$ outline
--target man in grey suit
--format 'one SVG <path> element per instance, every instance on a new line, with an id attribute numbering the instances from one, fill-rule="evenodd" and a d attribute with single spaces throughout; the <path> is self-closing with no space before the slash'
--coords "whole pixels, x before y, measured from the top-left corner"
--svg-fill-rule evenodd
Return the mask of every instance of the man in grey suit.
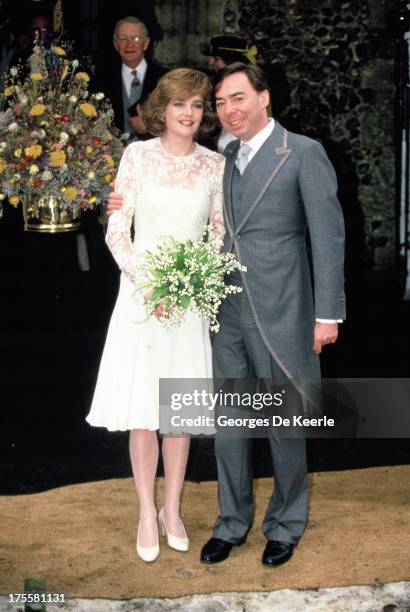
<path id="1" fill-rule="evenodd" d="M 304 381 L 320 379 L 319 354 L 324 345 L 337 341 L 338 322 L 345 318 L 344 283 L 344 223 L 337 197 L 337 185 L 334 171 L 321 145 L 309 138 L 289 132 L 268 116 L 269 93 L 264 74 L 258 67 L 236 63 L 225 68 L 217 74 L 214 86 L 217 112 L 223 127 L 239 138 L 227 145 L 224 181 L 224 215 L 226 228 L 224 251 L 234 250 L 239 261 L 247 267 L 247 272 L 237 274 L 232 281 L 243 286 L 243 293 L 229 297 L 223 302 L 220 313 L 221 330 L 213 339 L 214 378 L 219 379 L 245 379 L 251 377 L 276 381 L 290 379 L 298 389 Z M 264 565 L 275 566 L 285 562 L 292 556 L 294 546 L 303 534 L 307 521 L 307 474 L 304 437 L 280 438 L 272 427 L 269 432 L 275 487 L 262 524 L 267 543 L 262 558 Z M 253 521 L 251 441 L 248 437 L 223 437 L 217 432 L 215 442 L 219 489 L 219 513 L 212 537 L 202 549 L 201 561 L 214 564 L 227 558 L 233 546 L 243 544 Z M 307 229 L 310 236 L 313 263 L 314 299 L 306 243 Z"/>

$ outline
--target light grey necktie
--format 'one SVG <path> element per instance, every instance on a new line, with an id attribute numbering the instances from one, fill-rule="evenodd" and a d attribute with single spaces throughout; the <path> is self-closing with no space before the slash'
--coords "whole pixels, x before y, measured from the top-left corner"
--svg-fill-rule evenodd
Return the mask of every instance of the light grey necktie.
<path id="1" fill-rule="evenodd" d="M 241 175 L 242 175 L 248 163 L 248 158 L 252 150 L 252 148 L 246 143 L 242 143 L 238 152 L 237 159 L 236 157 L 235 163 Z"/>
<path id="2" fill-rule="evenodd" d="M 139 81 L 137 70 L 132 70 L 131 73 L 133 75 L 133 79 L 131 83 L 130 92 L 129 102 L 131 106 L 137 103 L 139 100 L 141 96 L 141 91 L 142 89 L 140 79 Z"/>

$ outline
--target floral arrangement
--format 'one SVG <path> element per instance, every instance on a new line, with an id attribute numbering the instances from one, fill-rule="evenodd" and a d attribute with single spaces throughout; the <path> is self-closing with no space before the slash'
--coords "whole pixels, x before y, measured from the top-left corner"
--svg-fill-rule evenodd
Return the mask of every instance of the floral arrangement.
<path id="1" fill-rule="evenodd" d="M 10 204 L 18 205 L 19 201 L 48 193 L 60 197 L 63 207 L 88 209 L 105 203 L 122 151 L 122 145 L 114 135 L 112 108 L 103 93 L 90 93 L 88 89 L 90 78 L 87 72 L 83 71 L 77 59 L 69 60 L 70 45 L 61 46 L 42 40 L 36 40 L 30 62 L 30 73 L 24 78 L 24 67 L 12 67 L 8 74 L 4 91 L 0 96 L 3 111 L 0 117 L 0 204 L 7 197 Z"/>
<path id="2" fill-rule="evenodd" d="M 189 240 L 181 242 L 169 237 L 165 238 L 155 252 L 147 251 L 143 268 L 144 274 L 150 279 L 137 287 L 136 296 L 143 288 L 146 292 L 145 300 L 147 317 L 152 316 L 161 304 L 162 314 L 159 320 L 166 327 L 171 328 L 180 325 L 188 309 L 210 320 L 210 331 L 218 332 L 220 327 L 217 317 L 222 300 L 230 294 L 241 292 L 243 288 L 225 283 L 225 276 L 236 269 L 246 271 L 246 267 L 241 265 L 232 253 L 219 253 L 220 237 L 212 234 L 207 227 L 203 238 L 197 241 Z"/>

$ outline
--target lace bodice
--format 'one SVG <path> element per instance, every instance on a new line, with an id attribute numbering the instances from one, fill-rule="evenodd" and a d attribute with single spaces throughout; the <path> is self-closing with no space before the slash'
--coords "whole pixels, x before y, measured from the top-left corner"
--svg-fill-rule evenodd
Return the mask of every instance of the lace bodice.
<path id="1" fill-rule="evenodd" d="M 222 194 L 222 181 L 224 166 L 224 157 L 197 144 L 191 156 L 179 157 L 167 154 L 162 146 L 158 137 L 152 140 L 132 143 L 125 149 L 115 182 L 115 190 L 122 194 L 124 199 L 122 208 L 111 215 L 108 225 L 106 241 L 117 263 L 126 276 L 135 284 L 140 276 L 141 259 L 143 251 L 154 249 L 164 236 L 171 236 L 178 240 L 196 239 L 201 236 L 208 221 L 216 234 L 223 235 Z M 131 224 L 134 219 L 134 242 L 131 241 Z"/>

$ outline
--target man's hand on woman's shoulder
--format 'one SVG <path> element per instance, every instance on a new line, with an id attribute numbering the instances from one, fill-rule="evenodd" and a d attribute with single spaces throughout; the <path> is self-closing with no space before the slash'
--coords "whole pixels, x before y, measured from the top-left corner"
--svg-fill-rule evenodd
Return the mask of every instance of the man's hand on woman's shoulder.
<path id="1" fill-rule="evenodd" d="M 120 209 L 121 209 L 123 202 L 123 196 L 115 191 L 111 191 L 109 194 L 108 198 L 107 215 L 109 216 L 114 212 Z M 115 189 L 114 184 L 113 182 L 110 186 L 114 189 Z"/>

